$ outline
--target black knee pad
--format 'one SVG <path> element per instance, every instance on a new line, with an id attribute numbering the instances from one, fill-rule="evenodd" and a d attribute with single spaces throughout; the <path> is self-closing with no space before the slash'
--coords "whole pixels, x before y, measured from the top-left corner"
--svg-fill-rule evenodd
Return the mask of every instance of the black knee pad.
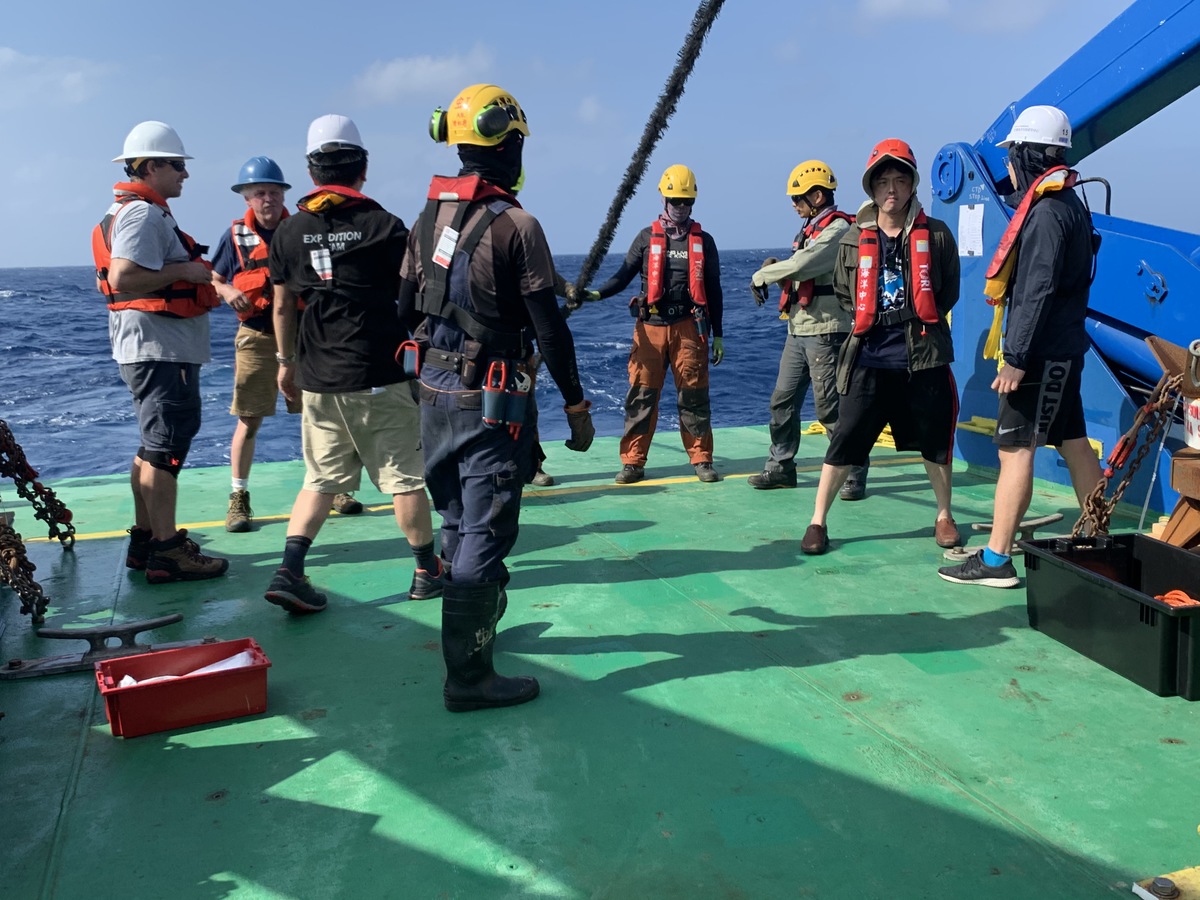
<path id="1" fill-rule="evenodd" d="M 187 452 L 174 453 L 167 451 L 154 451 L 139 447 L 138 457 L 156 469 L 166 472 L 177 479 L 186 458 Z"/>

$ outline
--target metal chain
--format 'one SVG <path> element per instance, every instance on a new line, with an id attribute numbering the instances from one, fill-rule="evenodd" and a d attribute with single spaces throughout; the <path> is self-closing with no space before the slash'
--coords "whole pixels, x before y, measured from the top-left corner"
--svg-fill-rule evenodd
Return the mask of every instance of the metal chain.
<path id="1" fill-rule="evenodd" d="M 35 516 L 49 525 L 48 538 L 57 538 L 65 549 L 73 547 L 75 535 L 71 512 L 52 490 L 38 481 L 38 472 L 31 467 L 6 422 L 0 418 L 0 476 L 12 478 L 19 496 L 31 503 Z M 43 623 L 50 600 L 33 577 L 36 567 L 28 558 L 22 536 L 13 530 L 6 520 L 0 517 L 0 582 L 15 590 L 22 602 L 19 612 L 30 615 L 34 625 Z"/>
<path id="2" fill-rule="evenodd" d="M 1147 401 L 1139 410 L 1130 428 L 1119 440 L 1110 455 L 1100 480 L 1085 500 L 1081 514 L 1072 531 L 1071 537 L 1108 535 L 1113 513 L 1144 459 L 1156 443 L 1164 428 L 1173 417 L 1177 401 L 1175 396 L 1182 382 L 1182 376 L 1164 374 Z M 1145 440 L 1139 447 L 1131 465 L 1118 484 L 1111 497 L 1106 499 L 1107 490 L 1116 470 L 1121 468 L 1137 441 L 1139 433 L 1148 422 L 1150 428 Z"/>
<path id="3" fill-rule="evenodd" d="M 73 547 L 75 538 L 75 529 L 72 523 L 73 514 L 52 490 L 36 480 L 39 473 L 30 466 L 21 447 L 16 441 L 10 428 L 4 420 L 0 418 L 0 476 L 12 479 L 20 496 L 32 505 L 35 516 L 49 525 L 48 538 L 57 539 L 67 548 Z"/>
<path id="4" fill-rule="evenodd" d="M 20 614 L 31 614 L 33 625 L 42 624 L 45 620 L 45 614 L 50 599 L 44 595 L 41 587 L 32 577 L 36 567 L 27 557 L 24 544 L 20 534 L 16 533 L 4 520 L 0 518 L 0 582 L 14 590 L 22 600 Z"/>

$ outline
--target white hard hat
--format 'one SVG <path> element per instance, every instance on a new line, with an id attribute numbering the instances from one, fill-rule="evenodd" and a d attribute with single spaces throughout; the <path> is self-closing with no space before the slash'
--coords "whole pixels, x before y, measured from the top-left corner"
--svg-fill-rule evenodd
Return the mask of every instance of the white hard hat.
<path id="1" fill-rule="evenodd" d="M 365 149 L 357 127 L 349 117 L 335 114 L 327 114 L 314 119 L 308 128 L 306 154 L 317 152 L 329 152 L 341 149 Z"/>
<path id="2" fill-rule="evenodd" d="M 111 161 L 118 162 L 130 159 L 167 158 L 192 159 L 185 151 L 181 140 L 176 131 L 170 126 L 160 121 L 149 120 L 138 124 L 125 137 L 123 153 Z"/>
<path id="3" fill-rule="evenodd" d="M 1062 110 L 1054 106 L 1038 105 L 1027 108 L 1018 115 L 1007 137 L 997 145 L 1003 149 L 1015 143 L 1030 143 L 1071 149 L 1072 129 L 1068 118 Z"/>

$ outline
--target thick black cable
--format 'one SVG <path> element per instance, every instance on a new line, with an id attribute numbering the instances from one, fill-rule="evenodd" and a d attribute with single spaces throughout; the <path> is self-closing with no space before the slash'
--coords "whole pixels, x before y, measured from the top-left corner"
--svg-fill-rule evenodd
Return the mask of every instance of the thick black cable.
<path id="1" fill-rule="evenodd" d="M 704 0 L 697 10 L 687 37 L 678 54 L 678 60 L 667 81 L 647 124 L 594 243 L 584 261 L 575 283 L 577 291 L 581 294 L 592 279 L 609 248 L 625 206 L 635 193 L 648 165 L 649 159 L 667 127 L 702 48 L 704 40 L 711 28 L 725 0 Z M 571 310 L 570 305 L 562 310 L 567 316 Z"/>

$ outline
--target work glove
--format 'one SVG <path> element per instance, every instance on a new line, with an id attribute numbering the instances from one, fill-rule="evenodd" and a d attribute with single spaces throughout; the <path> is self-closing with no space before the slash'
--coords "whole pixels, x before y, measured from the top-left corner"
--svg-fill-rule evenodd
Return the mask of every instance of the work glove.
<path id="1" fill-rule="evenodd" d="M 723 337 L 712 337 L 712 355 L 711 359 L 712 365 L 717 366 L 723 359 L 724 356 Z"/>
<path id="2" fill-rule="evenodd" d="M 766 285 L 755 285 L 752 278 L 750 288 L 755 300 L 757 306 L 762 306 L 768 298 L 768 290 Z M 763 267 L 771 265 L 779 261 L 774 257 L 769 257 L 763 261 Z"/>
<path id="3" fill-rule="evenodd" d="M 570 438 L 565 443 L 567 449 L 578 452 L 584 452 L 588 450 L 592 443 L 595 436 L 595 430 L 590 413 L 591 401 L 585 401 L 585 407 L 577 411 L 566 411 L 567 419 L 571 434 Z"/>

